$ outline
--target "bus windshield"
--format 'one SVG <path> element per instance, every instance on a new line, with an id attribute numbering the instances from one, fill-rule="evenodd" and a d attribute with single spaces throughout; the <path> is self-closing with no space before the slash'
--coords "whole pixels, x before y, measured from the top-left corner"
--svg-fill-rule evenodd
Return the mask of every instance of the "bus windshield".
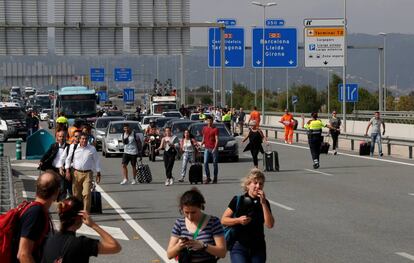
<path id="1" fill-rule="evenodd" d="M 83 100 L 81 104 L 78 100 L 65 100 L 60 102 L 60 111 L 62 111 L 65 113 L 66 117 L 71 118 L 83 116 L 92 116 L 96 115 L 96 101 L 94 100 Z"/>

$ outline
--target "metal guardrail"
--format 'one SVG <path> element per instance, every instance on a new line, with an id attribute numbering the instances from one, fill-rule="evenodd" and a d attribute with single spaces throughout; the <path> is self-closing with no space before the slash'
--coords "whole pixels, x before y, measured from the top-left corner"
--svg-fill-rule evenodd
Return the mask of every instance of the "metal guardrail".
<path id="1" fill-rule="evenodd" d="M 382 144 L 386 144 L 387 148 L 387 154 L 391 156 L 392 150 L 392 145 L 401 146 L 408 146 L 408 156 L 411 160 L 413 157 L 413 152 L 414 140 L 403 139 L 399 138 L 395 138 L 387 136 L 383 136 L 382 139 Z M 355 141 L 365 141 L 371 138 L 363 135 L 346 133 L 341 133 L 339 139 L 350 140 L 351 146 L 351 150 L 355 150 Z M 279 127 L 267 125 L 260 125 L 261 129 L 265 131 L 266 137 L 269 137 L 269 131 L 274 131 L 274 138 L 277 139 L 277 132 L 284 133 L 284 127 Z M 296 129 L 295 132 L 295 136 L 296 142 L 299 142 L 299 135 L 303 135 L 307 136 L 307 131 L 304 129 Z M 324 136 L 328 135 L 328 131 L 324 131 L 323 134 Z"/>
<path id="2" fill-rule="evenodd" d="M 3 156 L 5 157 L 0 157 L 0 213 L 3 213 L 16 206 L 16 202 L 13 184 L 12 174 L 10 160 L 8 156 Z"/>

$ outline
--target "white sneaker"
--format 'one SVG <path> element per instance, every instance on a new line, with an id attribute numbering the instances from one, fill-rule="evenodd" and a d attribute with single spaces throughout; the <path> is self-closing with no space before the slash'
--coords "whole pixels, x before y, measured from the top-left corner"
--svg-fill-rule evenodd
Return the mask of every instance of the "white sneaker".
<path id="1" fill-rule="evenodd" d="M 169 181 L 169 185 L 173 185 L 174 183 L 174 178 L 170 178 Z"/>
<path id="2" fill-rule="evenodd" d="M 131 185 L 133 185 L 137 184 L 137 183 L 136 179 L 132 179 L 131 181 Z"/>
<path id="3" fill-rule="evenodd" d="M 121 183 L 119 184 L 124 185 L 129 181 L 127 179 L 123 179 Z"/>
<path id="4" fill-rule="evenodd" d="M 170 184 L 170 179 L 166 179 L 165 184 L 165 186 L 169 186 Z"/>
<path id="5" fill-rule="evenodd" d="M 287 144 L 289 142 L 285 140 L 284 143 Z"/>

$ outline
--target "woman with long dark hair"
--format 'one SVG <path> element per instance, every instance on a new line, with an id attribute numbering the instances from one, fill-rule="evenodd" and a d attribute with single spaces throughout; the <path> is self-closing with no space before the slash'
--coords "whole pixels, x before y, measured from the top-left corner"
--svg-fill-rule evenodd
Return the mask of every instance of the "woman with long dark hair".
<path id="1" fill-rule="evenodd" d="M 87 211 L 82 211 L 83 207 L 83 203 L 79 200 L 73 197 L 61 201 L 58 205 L 58 213 L 61 226 L 60 231 L 48 239 L 44 248 L 44 253 L 42 263 L 69 262 L 74 262 L 78 263 L 89 262 L 89 257 L 93 256 L 97 257 L 98 254 L 115 254 L 121 251 L 121 246 L 115 239 L 92 220 Z M 76 232 L 82 225 L 82 223 L 93 229 L 101 238 L 101 240 L 94 239 L 83 236 L 76 236 Z"/>
<path id="2" fill-rule="evenodd" d="M 263 141 L 267 142 L 266 136 L 265 136 L 260 128 L 256 125 L 256 121 L 254 120 L 249 123 L 250 128 L 249 132 L 242 141 L 243 143 L 248 140 L 250 141 L 244 150 L 244 152 L 250 150 L 253 159 L 253 163 L 255 168 L 258 168 L 258 154 L 260 151 L 263 155 L 264 151 L 262 145 Z"/>

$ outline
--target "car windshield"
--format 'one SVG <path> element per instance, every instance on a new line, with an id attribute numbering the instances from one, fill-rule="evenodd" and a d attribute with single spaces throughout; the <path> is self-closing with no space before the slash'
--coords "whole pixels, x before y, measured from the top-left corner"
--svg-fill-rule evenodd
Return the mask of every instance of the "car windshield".
<path id="1" fill-rule="evenodd" d="M 123 133 L 123 131 L 124 123 L 112 123 L 109 129 L 109 133 L 112 134 L 118 134 Z M 137 132 L 142 132 L 138 123 L 129 123 L 129 127 L 131 127 L 131 129 L 136 131 Z"/>
<path id="2" fill-rule="evenodd" d="M 122 111 L 108 111 L 107 114 L 107 116 L 123 116 L 123 115 Z"/>
<path id="3" fill-rule="evenodd" d="M 172 124 L 172 133 L 176 135 L 178 134 L 176 133 L 183 133 L 184 131 L 184 130 L 188 129 L 188 128 L 191 123 L 192 122 L 185 122 L 181 123 L 176 123 Z"/>
<path id="4" fill-rule="evenodd" d="M 194 125 L 191 129 L 191 134 L 195 137 L 197 141 L 201 141 L 202 139 L 202 129 L 207 125 Z M 222 137 L 227 137 L 231 136 L 231 135 L 224 125 L 216 125 L 219 131 L 219 138 Z"/>
<path id="5" fill-rule="evenodd" d="M 181 113 L 177 112 L 166 112 L 162 114 L 166 117 L 171 117 L 180 118 L 182 117 Z"/>
<path id="6" fill-rule="evenodd" d="M 156 122 L 156 127 L 160 128 L 164 126 L 167 121 L 172 120 L 169 118 L 157 118 L 155 122 Z"/>
<path id="7" fill-rule="evenodd" d="M 23 111 L 19 108 L 0 108 L 0 118 L 4 120 L 21 119 L 25 119 L 26 117 Z"/>
<path id="8" fill-rule="evenodd" d="M 49 113 L 47 114 L 51 113 L 51 109 L 44 109 L 43 108 L 42 113 Z"/>
<path id="9" fill-rule="evenodd" d="M 96 122 L 96 128 L 106 128 L 111 121 L 120 120 L 122 119 L 118 118 L 104 118 L 102 119 L 97 119 Z"/>

